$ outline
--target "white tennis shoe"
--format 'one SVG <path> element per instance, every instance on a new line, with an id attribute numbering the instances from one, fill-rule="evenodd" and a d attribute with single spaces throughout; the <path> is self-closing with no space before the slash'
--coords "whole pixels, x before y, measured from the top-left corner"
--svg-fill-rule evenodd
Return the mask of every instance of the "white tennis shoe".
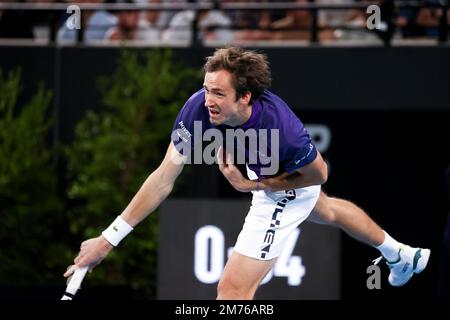
<path id="1" fill-rule="evenodd" d="M 397 261 L 390 262 L 385 259 L 388 266 L 390 270 L 388 280 L 391 285 L 397 287 L 402 286 L 407 283 L 414 273 L 418 274 L 426 268 L 429 258 L 431 252 L 430 249 L 414 248 L 407 245 L 402 244 L 399 250 L 399 256 Z M 373 261 L 376 265 L 384 257 L 381 257 Z"/>

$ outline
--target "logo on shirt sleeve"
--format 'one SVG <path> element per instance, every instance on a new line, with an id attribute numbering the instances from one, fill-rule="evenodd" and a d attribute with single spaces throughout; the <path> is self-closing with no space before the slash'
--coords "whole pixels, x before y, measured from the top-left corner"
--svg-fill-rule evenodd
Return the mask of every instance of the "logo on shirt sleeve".
<path id="1" fill-rule="evenodd" d="M 180 121 L 179 123 L 180 129 L 179 128 L 176 132 L 179 137 L 185 142 L 188 142 L 192 136 L 192 135 L 189 131 L 185 126 L 183 122 L 184 121 Z"/>
<path id="2" fill-rule="evenodd" d="M 298 160 L 297 160 L 293 162 L 297 165 L 301 162 L 307 158 L 308 158 L 311 153 L 313 149 L 313 145 L 310 143 L 308 146 L 308 150 L 307 154 L 302 157 Z"/>

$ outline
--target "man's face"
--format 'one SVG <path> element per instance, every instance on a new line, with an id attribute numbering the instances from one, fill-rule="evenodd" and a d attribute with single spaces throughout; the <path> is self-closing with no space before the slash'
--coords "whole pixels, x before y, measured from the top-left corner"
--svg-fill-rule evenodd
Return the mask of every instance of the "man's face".
<path id="1" fill-rule="evenodd" d="M 209 119 L 212 124 L 217 126 L 221 124 L 226 124 L 232 126 L 236 126 L 245 122 L 248 118 L 250 93 L 244 94 L 242 98 L 236 99 L 236 91 L 231 82 L 232 77 L 231 73 L 225 70 L 219 70 L 214 72 L 207 72 L 204 79 L 205 99 L 205 107 L 208 108 L 209 114 Z"/>
<path id="2" fill-rule="evenodd" d="M 135 30 L 138 28 L 139 16 L 139 12 L 137 11 L 121 11 L 118 16 L 119 20 L 119 24 L 123 29 L 128 30 Z"/>

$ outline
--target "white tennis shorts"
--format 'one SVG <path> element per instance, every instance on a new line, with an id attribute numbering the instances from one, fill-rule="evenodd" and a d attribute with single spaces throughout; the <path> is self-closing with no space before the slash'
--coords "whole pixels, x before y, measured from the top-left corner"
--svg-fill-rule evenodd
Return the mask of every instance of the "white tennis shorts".
<path id="1" fill-rule="evenodd" d="M 320 186 L 311 186 L 305 188 L 275 192 L 253 191 L 253 197 L 250 209 L 245 219 L 245 222 L 235 245 L 234 250 L 242 255 L 261 260 L 269 260 L 279 256 L 291 232 L 302 222 L 307 218 L 313 209 L 318 199 L 321 188 Z M 252 176 L 249 171 L 249 177 L 252 178 Z"/>

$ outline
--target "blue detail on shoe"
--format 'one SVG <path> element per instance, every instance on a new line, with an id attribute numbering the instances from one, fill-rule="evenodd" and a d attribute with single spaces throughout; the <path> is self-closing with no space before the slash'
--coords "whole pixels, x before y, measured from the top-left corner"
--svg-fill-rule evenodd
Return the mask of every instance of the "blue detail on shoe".
<path id="1" fill-rule="evenodd" d="M 406 262 L 404 265 L 403 269 L 402 270 L 403 273 L 405 273 L 410 265 L 410 263 Z"/>
<path id="2" fill-rule="evenodd" d="M 399 250 L 399 256 L 397 260 L 392 262 L 381 256 L 373 261 L 376 266 L 380 261 L 384 259 L 386 263 L 390 270 L 388 280 L 391 285 L 397 287 L 402 286 L 410 280 L 414 273 L 418 274 L 422 272 L 427 266 L 430 255 L 430 249 L 414 248 L 403 244 Z"/>
<path id="3" fill-rule="evenodd" d="M 420 249 L 416 251 L 413 261 L 413 270 L 416 270 L 417 265 L 419 260 L 422 256 L 421 254 L 421 250 Z"/>
<path id="4" fill-rule="evenodd" d="M 401 258 L 401 254 L 402 248 L 400 248 L 398 252 L 398 259 L 394 261 L 392 261 L 392 262 L 388 260 L 383 256 L 383 258 L 390 269 L 391 267 L 391 266 L 399 262 L 400 262 Z"/>

